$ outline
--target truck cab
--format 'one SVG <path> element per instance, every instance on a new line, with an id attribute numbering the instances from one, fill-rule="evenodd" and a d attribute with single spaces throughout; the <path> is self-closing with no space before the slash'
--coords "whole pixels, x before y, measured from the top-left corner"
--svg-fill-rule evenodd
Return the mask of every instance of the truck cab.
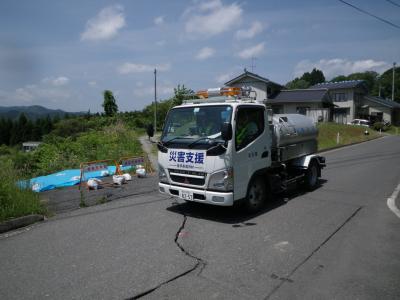
<path id="1" fill-rule="evenodd" d="M 193 201 L 223 206 L 231 206 L 239 200 L 245 200 L 249 207 L 259 209 L 265 200 L 269 189 L 268 173 L 274 174 L 276 167 L 272 161 L 273 151 L 272 144 L 273 140 L 272 115 L 263 103 L 256 103 L 252 98 L 220 93 L 223 95 L 201 99 L 186 100 L 182 105 L 172 108 L 168 113 L 158 147 L 159 179 L 159 191 L 189 201 Z"/>

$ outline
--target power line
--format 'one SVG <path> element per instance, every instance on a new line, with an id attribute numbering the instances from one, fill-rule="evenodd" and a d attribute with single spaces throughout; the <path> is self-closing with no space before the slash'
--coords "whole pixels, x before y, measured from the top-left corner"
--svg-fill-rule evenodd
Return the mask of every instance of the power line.
<path id="1" fill-rule="evenodd" d="M 337 0 L 361 12 L 377 19 L 394 27 L 398 29 L 400 29 L 400 26 L 397 25 L 387 20 L 375 15 L 364 10 L 347 2 L 342 0 Z"/>
<path id="2" fill-rule="evenodd" d="M 385 0 L 388 2 L 396 6 L 400 7 L 400 4 L 399 4 L 395 2 L 390 0 Z"/>

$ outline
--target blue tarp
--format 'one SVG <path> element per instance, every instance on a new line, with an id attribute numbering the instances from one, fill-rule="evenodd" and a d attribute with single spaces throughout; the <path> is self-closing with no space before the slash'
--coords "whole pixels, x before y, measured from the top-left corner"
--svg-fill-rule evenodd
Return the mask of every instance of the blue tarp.
<path id="1" fill-rule="evenodd" d="M 72 186 L 78 184 L 80 180 L 80 169 L 68 169 L 70 170 L 65 170 L 52 174 L 44 176 L 33 178 L 25 182 L 21 182 L 21 186 L 29 183 L 29 187 L 36 192 L 41 192 L 54 189 L 56 188 Z M 105 170 L 100 171 L 85 172 L 85 176 L 84 180 L 86 181 L 91 178 L 99 178 L 104 177 Z M 108 166 L 108 174 L 105 176 L 115 174 L 116 168 L 115 166 Z M 124 167 L 121 169 L 129 169 L 129 167 Z"/>

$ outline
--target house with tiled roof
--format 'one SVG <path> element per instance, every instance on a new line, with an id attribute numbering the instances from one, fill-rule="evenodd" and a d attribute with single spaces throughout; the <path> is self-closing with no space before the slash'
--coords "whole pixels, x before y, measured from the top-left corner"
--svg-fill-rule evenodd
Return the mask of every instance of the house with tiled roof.
<path id="1" fill-rule="evenodd" d="M 332 119 L 334 122 L 346 124 L 356 118 L 367 119 L 372 122 L 381 121 L 386 121 L 396 124 L 400 124 L 400 104 L 391 100 L 368 95 L 368 90 L 364 81 L 362 80 L 353 80 L 349 81 L 331 82 L 316 84 L 309 89 L 324 88 L 328 90 L 332 99 L 334 106 L 332 112 Z"/>
<path id="2" fill-rule="evenodd" d="M 363 97 L 367 95 L 368 91 L 364 81 L 360 80 L 350 80 L 352 81 L 329 82 L 325 83 L 321 83 L 311 86 L 310 89 L 323 88 L 328 90 L 333 102 L 334 106 L 332 113 L 332 120 L 337 123 L 341 123 L 345 124 L 349 122 L 358 117 L 360 113 L 359 109 L 362 103 Z"/>
<path id="3" fill-rule="evenodd" d="M 400 104 L 396 102 L 391 100 L 378 97 L 370 96 L 366 95 L 363 100 L 359 110 L 359 118 L 369 119 L 373 122 L 382 120 L 390 122 L 399 126 L 400 122 Z"/>
<path id="4" fill-rule="evenodd" d="M 226 86 L 235 87 L 241 87 L 245 86 L 247 87 L 251 87 L 253 91 L 255 91 L 256 96 L 256 100 L 263 102 L 273 97 L 278 94 L 280 90 L 284 88 L 283 86 L 266 78 L 254 73 L 248 71 L 244 68 L 244 72 L 236 77 L 230 80 L 225 83 Z"/>
<path id="5" fill-rule="evenodd" d="M 324 88 L 318 88 L 314 89 L 305 89 L 283 90 L 278 93 L 273 99 L 268 99 L 265 104 L 272 109 L 274 113 L 298 113 L 306 115 L 312 118 L 315 122 L 330 121 L 331 117 L 331 112 L 333 105 L 328 89 Z"/>
<path id="6" fill-rule="evenodd" d="M 400 104 L 396 102 L 378 97 L 369 96 L 367 86 L 363 80 L 355 80 L 335 82 L 327 82 L 314 85 L 307 89 L 286 90 L 283 85 L 277 83 L 257 74 L 250 72 L 245 69 L 243 73 L 225 83 L 226 86 L 235 87 L 251 87 L 255 92 L 257 101 L 263 102 L 276 113 L 298 113 L 306 115 L 314 119 L 314 121 L 331 121 L 346 124 L 357 118 L 367 119 L 373 122 L 378 121 L 387 121 L 396 124 L 400 124 Z"/>

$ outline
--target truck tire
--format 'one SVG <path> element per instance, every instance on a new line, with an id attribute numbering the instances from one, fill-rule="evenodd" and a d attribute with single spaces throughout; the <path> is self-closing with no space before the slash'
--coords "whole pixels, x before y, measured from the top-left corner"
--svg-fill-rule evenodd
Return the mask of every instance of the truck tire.
<path id="1" fill-rule="evenodd" d="M 320 171 L 319 168 L 320 168 L 318 163 L 314 160 L 312 160 L 309 165 L 305 173 L 305 179 L 304 184 L 306 188 L 306 189 L 311 190 L 315 189 L 317 187 L 318 183 L 318 175 Z"/>
<path id="2" fill-rule="evenodd" d="M 244 204 L 245 210 L 251 213 L 257 212 L 262 209 L 265 204 L 267 196 L 266 194 L 267 192 L 266 185 L 264 181 L 263 181 L 261 177 L 256 177 L 250 182 Z"/>

